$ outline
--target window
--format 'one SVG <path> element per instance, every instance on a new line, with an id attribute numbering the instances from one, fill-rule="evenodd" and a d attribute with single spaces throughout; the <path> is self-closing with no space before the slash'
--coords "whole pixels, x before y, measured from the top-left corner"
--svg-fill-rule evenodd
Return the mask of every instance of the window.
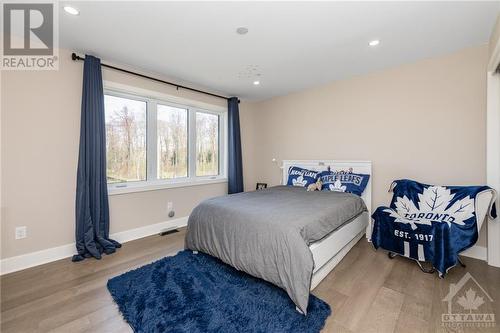
<path id="1" fill-rule="evenodd" d="M 224 154 L 226 125 L 225 121 L 226 113 L 221 110 L 213 110 L 172 103 L 165 99 L 159 99 L 106 90 L 105 95 L 106 144 L 107 164 L 107 177 L 110 193 L 117 193 L 202 183 L 209 181 L 225 180 L 225 167 Z"/>
<path id="2" fill-rule="evenodd" d="M 107 177 L 108 183 L 118 183 L 132 181 L 146 180 L 146 103 L 142 101 L 106 95 L 105 100 L 106 143 L 107 155 Z"/>
<path id="3" fill-rule="evenodd" d="M 201 112 L 196 112 L 196 132 L 196 176 L 208 176 L 217 175 L 219 172 L 219 116 L 217 115 Z"/>
<path id="4" fill-rule="evenodd" d="M 188 110 L 164 105 L 158 104 L 157 111 L 157 132 L 158 158 L 157 162 L 158 168 L 158 178 L 163 179 L 186 177 L 188 176 Z"/>

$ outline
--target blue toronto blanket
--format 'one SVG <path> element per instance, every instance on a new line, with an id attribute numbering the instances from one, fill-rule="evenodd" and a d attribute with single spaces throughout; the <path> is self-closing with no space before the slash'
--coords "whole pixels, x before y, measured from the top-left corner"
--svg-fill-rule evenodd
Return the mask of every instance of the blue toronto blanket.
<path id="1" fill-rule="evenodd" d="M 375 249 L 381 248 L 421 261 L 431 262 L 442 277 L 452 267 L 456 265 L 459 253 L 474 245 L 478 238 L 478 234 L 475 207 L 476 196 L 483 191 L 494 191 L 486 186 L 438 186 L 422 184 L 411 180 L 398 180 L 393 182 L 393 196 L 390 207 L 378 207 L 372 216 L 374 220 L 373 229 L 371 237 Z M 493 199 L 487 213 L 493 218 L 497 217 Z"/>

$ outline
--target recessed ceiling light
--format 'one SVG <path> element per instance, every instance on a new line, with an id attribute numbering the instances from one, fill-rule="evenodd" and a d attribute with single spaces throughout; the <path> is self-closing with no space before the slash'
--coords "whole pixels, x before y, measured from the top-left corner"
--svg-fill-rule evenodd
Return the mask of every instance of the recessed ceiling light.
<path id="1" fill-rule="evenodd" d="M 257 80 L 252 83 L 255 85 L 259 85 L 260 83 L 261 82 Z"/>
<path id="2" fill-rule="evenodd" d="M 248 28 L 244 27 L 238 27 L 236 30 L 237 33 L 241 35 L 244 35 L 248 33 Z"/>
<path id="3" fill-rule="evenodd" d="M 373 40 L 369 42 L 369 46 L 376 46 L 380 44 L 380 40 Z"/>
<path id="4" fill-rule="evenodd" d="M 64 6 L 64 10 L 68 13 L 72 15 L 79 15 L 79 10 L 73 7 L 69 6 Z"/>

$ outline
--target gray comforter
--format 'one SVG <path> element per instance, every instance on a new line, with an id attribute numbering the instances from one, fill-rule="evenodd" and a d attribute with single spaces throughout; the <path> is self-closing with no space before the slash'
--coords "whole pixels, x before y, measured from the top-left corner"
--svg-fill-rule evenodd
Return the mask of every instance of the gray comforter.
<path id="1" fill-rule="evenodd" d="M 272 283 L 284 289 L 302 312 L 307 314 L 307 309 L 311 280 L 314 267 L 313 257 L 308 245 L 323 238 L 343 224 L 352 220 L 367 209 L 361 198 L 353 194 L 334 192 L 307 192 L 304 188 L 283 186 L 278 186 L 263 190 L 236 194 L 206 200 L 199 204 L 193 211 L 189 218 L 185 243 L 186 248 L 203 252 L 218 258 L 239 270 Z"/>

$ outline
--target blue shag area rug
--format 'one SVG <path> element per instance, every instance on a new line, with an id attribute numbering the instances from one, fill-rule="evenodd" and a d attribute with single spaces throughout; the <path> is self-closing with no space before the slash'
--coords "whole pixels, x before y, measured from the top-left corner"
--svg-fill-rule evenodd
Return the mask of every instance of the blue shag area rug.
<path id="1" fill-rule="evenodd" d="M 292 332 L 311 333 L 320 331 L 331 312 L 329 305 L 315 296 L 310 296 L 307 316 L 300 315 L 285 291 L 271 284 L 239 271 L 213 257 L 200 253 L 196 255 L 187 250 L 110 279 L 107 284 L 108 288 L 123 316 L 135 332 L 215 332 L 219 333 L 248 332 Z"/>

